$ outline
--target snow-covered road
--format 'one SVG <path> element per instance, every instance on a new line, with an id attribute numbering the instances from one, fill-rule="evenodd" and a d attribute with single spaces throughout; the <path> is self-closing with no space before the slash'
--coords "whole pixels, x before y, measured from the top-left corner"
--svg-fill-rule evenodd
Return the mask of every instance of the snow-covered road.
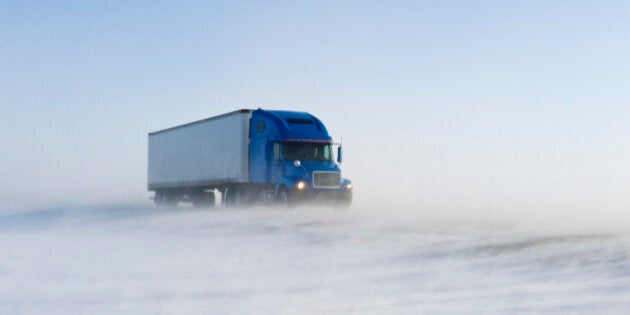
<path id="1" fill-rule="evenodd" d="M 264 208 L 208 210 L 113 207 L 71 208 L 0 214 L 0 314 L 529 314 L 628 314 L 630 310 L 630 238 L 622 233 L 552 233 L 541 230 L 481 224 L 418 223 L 412 220 L 367 214 L 358 206 L 344 212 L 325 208 L 283 209 Z"/>

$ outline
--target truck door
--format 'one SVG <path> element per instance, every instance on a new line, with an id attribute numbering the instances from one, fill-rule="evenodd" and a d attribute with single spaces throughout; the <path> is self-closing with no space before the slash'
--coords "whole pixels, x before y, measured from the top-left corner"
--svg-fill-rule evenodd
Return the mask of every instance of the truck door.
<path id="1" fill-rule="evenodd" d="M 279 183 L 283 175 L 283 164 L 281 148 L 281 144 L 277 142 L 272 142 L 270 149 L 271 151 L 269 165 L 268 171 L 269 169 L 268 178 L 270 183 Z"/>
<path id="2" fill-rule="evenodd" d="M 269 151 L 267 137 L 267 131 L 265 125 L 264 120 L 260 119 L 255 119 L 258 117 L 254 117 L 251 119 L 250 134 L 250 158 L 249 162 L 250 168 L 249 172 L 251 183 L 268 183 Z"/>

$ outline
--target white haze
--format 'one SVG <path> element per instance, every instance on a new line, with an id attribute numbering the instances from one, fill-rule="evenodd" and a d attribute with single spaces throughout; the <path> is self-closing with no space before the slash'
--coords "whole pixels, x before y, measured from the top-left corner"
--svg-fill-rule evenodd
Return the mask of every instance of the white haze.
<path id="1" fill-rule="evenodd" d="M 277 209 L 264 207 L 251 209 L 194 210 L 190 208 L 166 209 L 113 206 L 94 208 L 64 208 L 0 215 L 0 314 L 382 314 L 430 313 L 439 314 L 626 314 L 630 308 L 630 240 L 627 234 L 547 230 L 534 227 L 497 225 L 482 221 L 447 220 L 426 222 L 410 221 L 386 213 L 398 213 L 394 206 L 370 209 L 381 214 L 366 214 L 366 209 L 356 206 L 344 211 L 321 208 Z"/>
<path id="2" fill-rule="evenodd" d="M 376 2 L 160 2 L 136 4 L 1 1 L 0 16 L 0 314 L 310 314 L 542 314 L 629 314 L 630 278 L 630 123 L 629 3 L 621 1 L 457 2 L 442 1 Z M 322 120 L 336 141 L 344 140 L 343 175 L 353 180 L 355 199 L 350 210 L 337 211 L 326 208 L 280 209 L 273 208 L 194 210 L 187 206 L 176 209 L 154 208 L 146 190 L 148 132 L 244 108 L 308 111 Z"/>
<path id="3" fill-rule="evenodd" d="M 151 204 L 146 189 L 146 132 L 150 127 L 135 127 L 131 137 L 118 137 L 121 144 L 107 143 L 113 149 L 63 153 L 51 160 L 40 157 L 22 179 L 14 169 L 6 171 L 0 217 L 0 313 L 14 314 L 250 314 L 390 314 L 413 313 L 446 314 L 626 314 L 630 309 L 630 240 L 629 195 L 624 192 L 630 173 L 623 166 L 629 154 L 623 139 L 614 137 L 621 123 L 618 119 L 592 136 L 597 126 L 591 125 L 576 133 L 578 139 L 593 137 L 585 144 L 548 141 L 544 137 L 572 139 L 546 124 L 530 134 L 525 122 L 509 128 L 498 122 L 476 130 L 482 119 L 453 119 L 451 114 L 403 117 L 373 107 L 354 115 L 319 108 L 295 107 L 319 115 L 336 139 L 344 135 L 344 176 L 352 178 L 356 194 L 353 206 L 345 212 L 326 208 L 278 209 L 273 208 L 194 210 L 187 206 L 176 209 L 158 209 Z M 169 119 L 169 124 L 200 118 L 190 113 L 188 119 Z M 378 126 L 382 119 L 395 123 Z M 63 156 L 71 157 L 70 163 L 63 163 Z"/>
<path id="4" fill-rule="evenodd" d="M 153 207 L 146 189 L 146 135 L 138 131 L 133 149 L 100 154 L 74 171 L 73 165 L 59 166 L 48 171 L 62 179 L 57 185 L 33 186 L 25 182 L 2 192 L 19 207 L 5 203 L 0 215 L 0 314 L 249 314 L 402 314 L 406 313 L 461 314 L 627 314 L 630 309 L 630 231 L 629 198 L 624 189 L 630 175 L 623 167 L 627 152 L 618 138 L 599 148 L 551 145 L 528 135 L 523 142 L 500 143 L 503 135 L 476 131 L 463 135 L 469 124 L 463 123 L 451 133 L 430 124 L 413 129 L 404 118 L 384 136 L 375 129 L 361 136 L 366 127 L 360 124 L 346 124 L 335 111 L 316 112 L 334 135 L 344 135 L 344 175 L 354 180 L 355 196 L 353 207 L 344 211 L 321 208 L 276 209 L 272 208 L 194 210 L 187 205 L 174 210 Z M 512 127 L 507 134 L 519 134 L 524 129 Z M 375 119 L 358 115 L 355 121 Z M 613 127 L 602 134 L 613 135 Z M 114 171 L 98 169 L 99 164 Z"/>

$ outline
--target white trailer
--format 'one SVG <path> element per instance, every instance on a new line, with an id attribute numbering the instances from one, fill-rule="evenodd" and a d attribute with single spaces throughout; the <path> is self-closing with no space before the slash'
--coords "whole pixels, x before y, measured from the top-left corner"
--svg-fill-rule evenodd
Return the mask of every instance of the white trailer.
<path id="1" fill-rule="evenodd" d="M 213 196 L 194 189 L 196 187 L 202 187 L 245 183 L 249 181 L 249 130 L 251 114 L 251 110 L 239 110 L 222 115 L 150 133 L 149 132 L 148 164 L 148 189 L 156 191 L 156 197 L 158 203 L 169 203 L 170 199 L 168 194 L 159 192 L 173 191 L 171 188 L 186 189 L 190 198 L 194 199 L 200 195 L 207 195 L 199 202 L 213 202 Z"/>

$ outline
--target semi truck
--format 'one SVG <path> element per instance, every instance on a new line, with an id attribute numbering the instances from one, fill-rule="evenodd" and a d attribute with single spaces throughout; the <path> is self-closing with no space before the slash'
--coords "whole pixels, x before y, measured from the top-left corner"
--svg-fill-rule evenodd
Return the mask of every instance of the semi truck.
<path id="1" fill-rule="evenodd" d="M 352 203 L 353 189 L 351 181 L 342 177 L 340 167 L 343 157 L 341 144 L 334 143 L 325 126 L 317 117 L 305 112 L 259 109 L 242 109 L 197 121 L 149 133 L 148 138 L 148 190 L 154 192 L 153 199 L 156 204 L 174 206 L 181 202 L 190 203 L 198 207 L 211 207 L 216 205 L 241 206 L 264 204 L 296 205 L 304 203 L 322 203 L 345 208 Z"/>

